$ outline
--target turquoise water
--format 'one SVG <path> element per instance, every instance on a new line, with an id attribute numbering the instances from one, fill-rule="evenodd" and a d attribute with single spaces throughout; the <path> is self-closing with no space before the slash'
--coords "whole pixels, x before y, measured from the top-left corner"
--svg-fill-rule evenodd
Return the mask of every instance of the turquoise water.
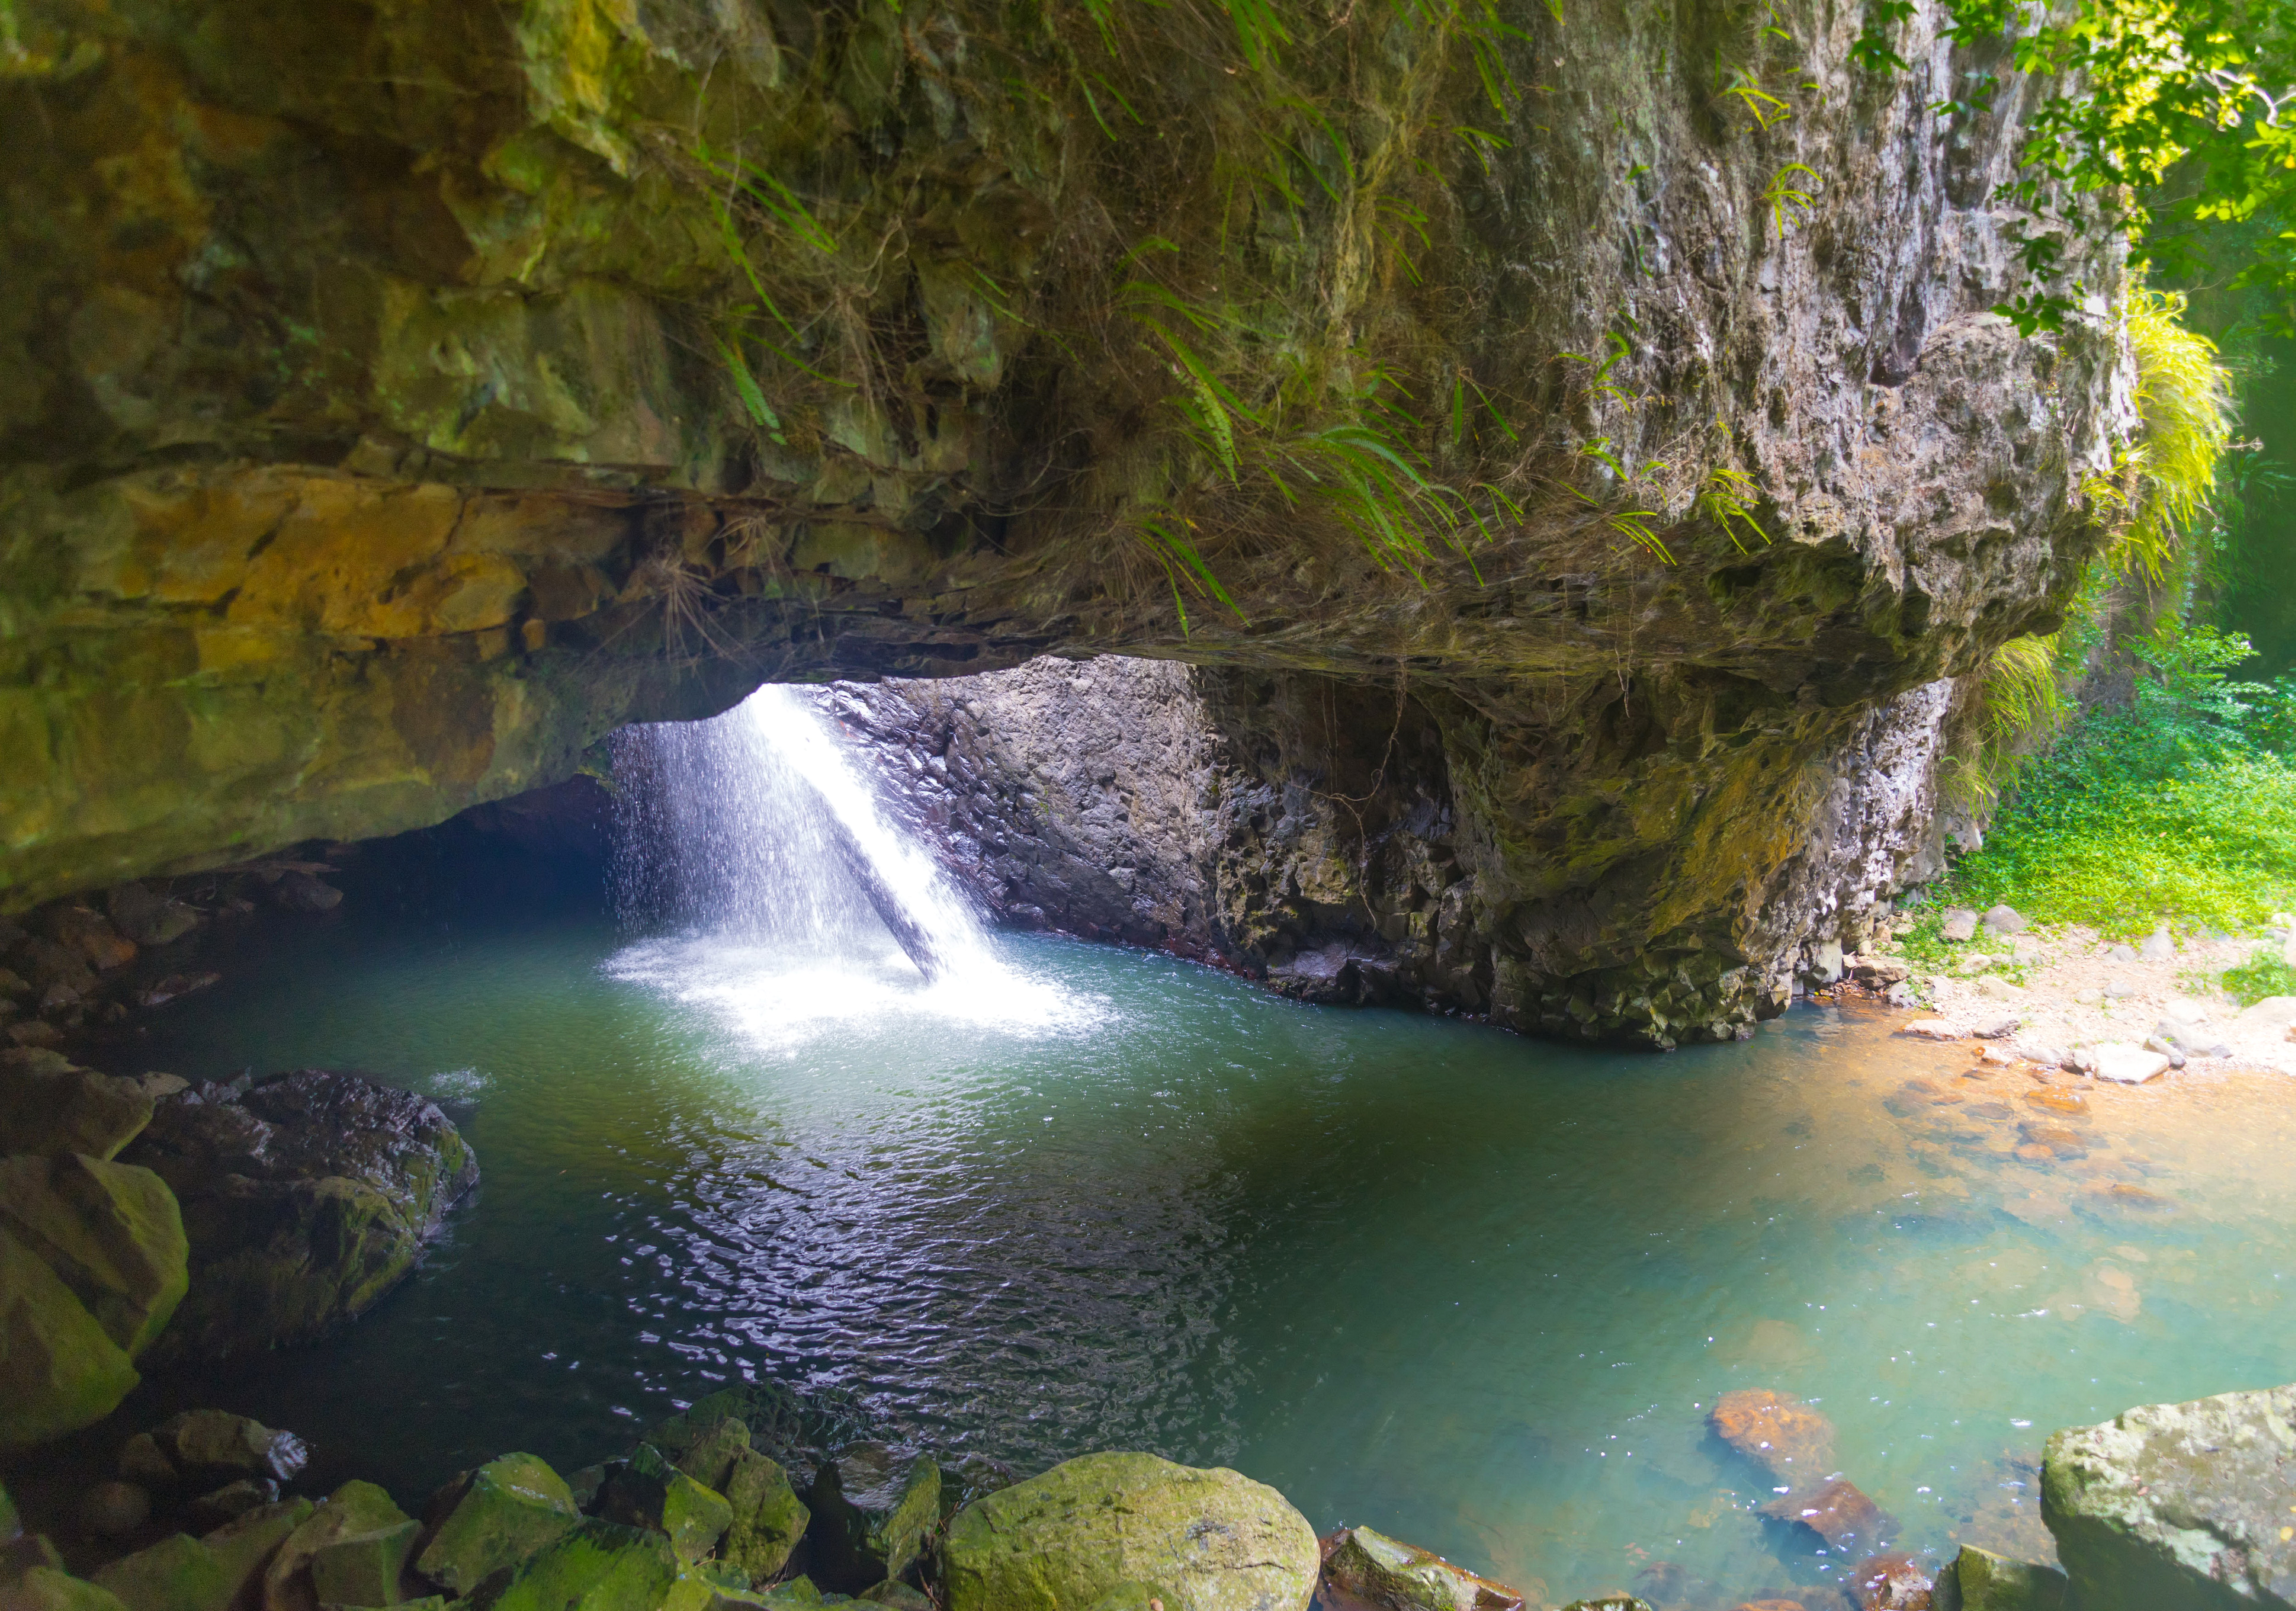
<path id="1" fill-rule="evenodd" d="M 2283 1272 L 2296 1272 L 2287 1101 L 2261 1079 L 2095 1092 L 2087 1157 L 2042 1163 L 2014 1157 L 2030 1079 L 1961 1080 L 1966 1052 L 1891 1042 L 1882 1022 L 1802 1009 L 1742 1043 L 1656 1056 L 1562 1049 L 1435 1017 L 1304 1008 L 1174 959 L 1039 936 L 1001 936 L 1011 987 L 921 1000 L 890 953 L 879 977 L 806 975 L 802 961 L 664 945 L 636 950 L 590 914 L 524 909 L 448 926 L 360 912 L 277 931 L 218 989 L 153 1016 L 150 1037 L 112 1060 L 207 1077 L 308 1065 L 358 1068 L 446 1101 L 477 1149 L 485 1178 L 422 1273 L 336 1341 L 152 1387 L 138 1407 L 217 1400 L 308 1436 L 321 1476 L 369 1476 L 412 1502 L 461 1465 L 515 1447 L 577 1467 L 716 1383 L 751 1375 L 849 1389 L 921 1439 L 1036 1468 L 1095 1447 L 1134 1447 L 1239 1468 L 1284 1490 L 1319 1528 L 1365 1520 L 1554 1599 L 1632 1586 L 1665 1606 L 1721 1606 L 1800 1584 L 1808 1599 L 1852 1563 L 1750 1511 L 1768 1484 L 1705 1432 L 1704 1410 L 1734 1386 L 1797 1393 L 1835 1421 L 1842 1470 L 1902 1521 L 1906 1548 L 1949 1551 L 1956 1538 L 2042 1551 L 2026 1461 L 2050 1427 L 2102 1419 L 2129 1404 L 2296 1379 Z"/>

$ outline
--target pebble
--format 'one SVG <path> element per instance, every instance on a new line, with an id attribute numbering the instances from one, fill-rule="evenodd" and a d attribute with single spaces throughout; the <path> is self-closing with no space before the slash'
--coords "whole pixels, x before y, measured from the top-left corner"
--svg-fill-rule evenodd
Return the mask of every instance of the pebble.
<path id="1" fill-rule="evenodd" d="M 2137 952 L 2138 960 L 2149 962 L 2173 960 L 2177 953 L 2177 945 L 2166 925 L 2158 926 L 2146 939 Z"/>
<path id="2" fill-rule="evenodd" d="M 2125 999 L 2134 994 L 2134 986 L 2125 980 L 2114 979 L 2107 983 L 2103 989 L 2103 997 L 2108 1001 Z"/>

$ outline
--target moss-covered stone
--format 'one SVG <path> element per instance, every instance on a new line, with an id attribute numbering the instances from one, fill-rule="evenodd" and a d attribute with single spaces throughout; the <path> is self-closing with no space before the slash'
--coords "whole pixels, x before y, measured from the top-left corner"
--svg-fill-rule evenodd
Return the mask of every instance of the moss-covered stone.
<path id="1" fill-rule="evenodd" d="M 237 1588 L 225 1562 L 202 1541 L 178 1533 L 145 1549 L 103 1566 L 92 1575 L 94 1582 L 118 1598 L 127 1611 L 226 1611 Z"/>
<path id="2" fill-rule="evenodd" d="M 679 1564 L 663 1533 L 586 1519 L 487 1584 L 472 1601 L 475 1611 L 663 1611 L 680 1579 Z"/>
<path id="3" fill-rule="evenodd" d="M 2057 1431 L 2044 1447 L 2042 1509 L 2080 1611 L 2154 1611 L 2169 1606 L 2202 1610 L 2296 1607 L 2296 1386 L 2131 1409 L 2105 1424 Z"/>
<path id="4" fill-rule="evenodd" d="M 251 1609 L 262 1602 L 265 1574 L 287 1541 L 311 1517 L 316 1508 L 310 1500 L 299 1496 L 254 1507 L 201 1538 L 224 1573 L 233 1607 Z"/>
<path id="5" fill-rule="evenodd" d="M 42 1566 L 30 1568 L 17 1581 L 0 1587 L 0 1611 L 128 1611 L 118 1597 L 98 1584 L 69 1575 L 58 1566 Z"/>
<path id="6" fill-rule="evenodd" d="M 9 1383 L 9 1391 L 0 1397 L 0 1449 L 41 1443 L 96 1421 L 117 1406 L 140 1378 L 127 1355 L 43 1259 L 4 1226 L 0 1226 L 0 1379 Z"/>
<path id="7" fill-rule="evenodd" d="M 783 1467 L 767 1456 L 746 1447 L 734 1452 L 722 1489 L 732 1509 L 732 1520 L 720 1544 L 720 1556 L 746 1572 L 754 1582 L 769 1582 L 784 1569 L 793 1551 L 807 1534 L 811 1512 L 797 1495 Z"/>
<path id="8" fill-rule="evenodd" d="M 1328 1552 L 1324 1569 L 1327 1581 L 1357 1598 L 1399 1611 L 1521 1611 L 1525 1597 L 1520 1592 L 1456 1566 L 1428 1550 L 1394 1540 L 1366 1527 L 1358 1526 L 1344 1530 Z"/>
<path id="9" fill-rule="evenodd" d="M 70 1287 L 117 1345 L 132 1357 L 141 1353 L 171 1318 L 188 1285 L 188 1247 L 176 1198 L 152 1171 L 76 1153 L 56 1157 L 20 1157 L 0 1160 L 0 1219 Z"/>
<path id="10" fill-rule="evenodd" d="M 346 1535 L 316 1550 L 310 1565 L 313 1590 L 320 1604 L 366 1607 L 395 1605 L 402 1599 L 401 1581 L 417 1541 L 419 1525 L 410 1519 L 383 1527 Z"/>
<path id="11" fill-rule="evenodd" d="M 432 1503 L 443 1512 L 416 1559 L 416 1570 L 453 1594 L 468 1595 L 498 1570 L 534 1558 L 578 1527 L 582 1520 L 564 1480 L 537 1457 L 513 1452 L 478 1468 Z"/>
<path id="12" fill-rule="evenodd" d="M 0 1588 L 5 1588 L 19 1582 L 29 1572 L 41 1568 L 64 1569 L 64 1561 L 52 1541 L 43 1534 L 20 1534 L 0 1541 Z"/>
<path id="13" fill-rule="evenodd" d="M 261 1590 L 262 1611 L 316 1611 L 320 1603 L 310 1567 L 318 1552 L 346 1538 L 398 1526 L 408 1519 L 385 1490 L 371 1483 L 352 1480 L 335 1490 L 281 1544 L 265 1569 Z"/>
<path id="14" fill-rule="evenodd" d="M 626 1463 L 610 1476 L 601 1490 L 595 1510 L 600 1517 L 626 1525 L 660 1531 L 668 1538 L 674 1553 L 682 1563 L 692 1563 L 712 1552 L 734 1519 L 734 1509 L 726 1497 L 677 1468 L 659 1448 L 642 1443 Z"/>
<path id="15" fill-rule="evenodd" d="M 175 1472 L 195 1483 L 218 1483 L 246 1477 L 289 1481 L 299 1474 L 308 1459 L 308 1449 L 293 1433 L 267 1427 L 251 1418 L 215 1408 L 178 1412 L 152 1430 L 152 1439 Z"/>
<path id="16" fill-rule="evenodd" d="M 78 1068 L 54 1052 L 31 1050 L 0 1057 L 0 1153 L 62 1157 L 78 1153 L 110 1161 L 144 1128 L 153 1115 L 153 1100 L 138 1082 Z"/>
<path id="17" fill-rule="evenodd" d="M 2067 1611 L 2070 1586 L 2064 1574 L 2054 1567 L 2010 1558 L 1966 1543 L 1937 1575 L 1932 1591 L 1931 1611 Z"/>
<path id="18" fill-rule="evenodd" d="M 1086 1455 L 974 1502 L 952 1519 L 943 1550 L 943 1584 L 950 1611 L 1065 1611 L 1089 1607 L 1123 1583 L 1157 1584 L 1168 1611 L 1305 1611 L 1317 1580 L 1321 1556 L 1313 1529 L 1280 1492 L 1231 1470 L 1187 1468 L 1141 1452 Z"/>

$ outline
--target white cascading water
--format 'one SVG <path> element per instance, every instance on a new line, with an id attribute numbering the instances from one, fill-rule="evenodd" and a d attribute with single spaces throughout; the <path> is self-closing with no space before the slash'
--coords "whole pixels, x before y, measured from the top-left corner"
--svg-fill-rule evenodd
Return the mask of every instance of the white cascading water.
<path id="1" fill-rule="evenodd" d="M 709 721 L 628 729 L 616 742 L 616 777 L 622 792 L 618 879 L 626 920 L 678 931 L 628 946 L 609 964 L 609 972 L 725 1011 L 750 1036 L 782 1045 L 816 1035 L 842 1018 L 909 1010 L 1028 1027 L 1068 1017 L 1054 994 L 1019 977 L 998 958 L 977 916 L 922 847 L 886 819 L 865 775 L 808 691 L 767 684 L 733 710 Z"/>

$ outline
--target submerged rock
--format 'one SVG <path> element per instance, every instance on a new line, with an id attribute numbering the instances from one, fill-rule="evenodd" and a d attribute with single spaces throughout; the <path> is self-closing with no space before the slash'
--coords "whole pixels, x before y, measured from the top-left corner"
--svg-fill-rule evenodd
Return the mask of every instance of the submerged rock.
<path id="1" fill-rule="evenodd" d="M 2066 1611 L 2070 1589 L 2065 1574 L 2052 1567 L 2013 1559 L 1974 1546 L 1963 1545 L 1957 1556 L 1939 1573 L 1931 1596 L 1931 1611 Z"/>
<path id="2" fill-rule="evenodd" d="M 1835 1432 L 1828 1419 L 1792 1395 L 1767 1389 L 1743 1389 L 1723 1394 L 1709 1414 L 1709 1425 L 1724 1442 L 1785 1482 L 1813 1482 L 1833 1468 Z"/>
<path id="3" fill-rule="evenodd" d="M 2105 1424 L 2059 1431 L 2047 1441 L 2043 1465 L 2042 1508 L 2081 1611 L 2160 1611 L 2177 1607 L 2296 1607 L 2296 1386 L 2131 1409 Z"/>
<path id="4" fill-rule="evenodd" d="M 234 1099 L 226 1088 L 209 1087 L 163 1101 L 127 1160 L 149 1167 L 168 1182 L 179 1199 L 191 1250 L 192 1288 L 160 1346 L 168 1357 L 217 1355 L 309 1339 L 363 1312 L 412 1270 L 449 1206 L 477 1181 L 477 1162 L 457 1132 L 435 1103 L 345 1073 L 302 1071 L 258 1084 Z"/>
<path id="5" fill-rule="evenodd" d="M 1349 1595 L 1397 1611 L 1521 1611 L 1526 1600 L 1523 1593 L 1458 1567 L 1427 1550 L 1390 1538 L 1365 1526 L 1344 1529 L 1324 1541 L 1324 1582 Z"/>
<path id="6" fill-rule="evenodd" d="M 1306 1611 L 1322 1564 L 1317 1539 L 1304 1517 L 1276 1491 L 1231 1470 L 1187 1468 L 1141 1452 L 1086 1455 L 973 1502 L 951 1520 L 943 1550 L 943 1591 L 949 1611 L 1076 1611 L 1128 1582 L 1154 1585 L 1168 1611 Z"/>
<path id="7" fill-rule="evenodd" d="M 939 1466 L 930 1456 L 898 1451 L 882 1443 L 861 1443 L 841 1449 L 820 1465 L 808 1498 L 812 1512 L 812 1571 L 828 1588 L 849 1591 L 903 1574 L 919 1555 L 926 1534 L 939 1522 L 941 1478 Z"/>
<path id="8" fill-rule="evenodd" d="M 1759 1508 L 1757 1515 L 1808 1529 L 1833 1549 L 1875 1548 L 1895 1529 L 1891 1519 L 1850 1482 L 1836 1476 L 1808 1489 L 1784 1495 Z"/>
<path id="9" fill-rule="evenodd" d="M 1868 1558 L 1851 1574 L 1850 1589 L 1861 1611 L 1931 1611 L 1933 1580 L 1913 1558 L 1899 1552 Z"/>

